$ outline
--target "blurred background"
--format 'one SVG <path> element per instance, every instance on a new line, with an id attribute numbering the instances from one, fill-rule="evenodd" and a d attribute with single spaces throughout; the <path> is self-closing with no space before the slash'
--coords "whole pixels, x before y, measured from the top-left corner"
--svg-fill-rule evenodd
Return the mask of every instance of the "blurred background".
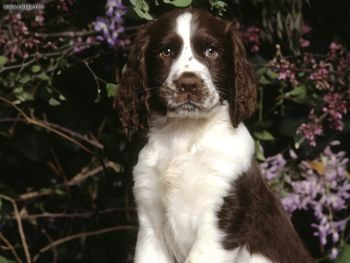
<path id="1" fill-rule="evenodd" d="M 350 151 L 350 52 L 350 2 L 346 0 L 211 0 L 207 1 L 175 0 L 88 0 L 49 0 L 31 1 L 2 0 L 0 8 L 0 263 L 25 262 L 132 262 L 137 230 L 137 218 L 131 190 L 132 184 L 131 169 L 135 162 L 139 150 L 145 142 L 142 132 L 125 136 L 113 107 L 113 99 L 118 90 L 118 81 L 134 37 L 140 25 L 172 9 L 191 6 L 203 9 L 213 14 L 239 23 L 249 59 L 254 66 L 259 84 L 258 110 L 247 124 L 256 142 L 256 156 L 264 176 L 279 197 L 308 249 L 318 262 L 350 263 L 349 203 L 350 195 L 349 155 Z"/>

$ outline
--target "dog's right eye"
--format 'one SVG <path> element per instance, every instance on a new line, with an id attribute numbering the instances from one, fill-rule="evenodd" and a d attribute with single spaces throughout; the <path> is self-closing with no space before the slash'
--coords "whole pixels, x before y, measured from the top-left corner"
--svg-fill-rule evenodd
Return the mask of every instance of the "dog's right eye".
<path id="1" fill-rule="evenodd" d="M 160 54 L 162 57 L 166 57 L 173 56 L 174 52 L 173 51 L 170 47 L 166 47 L 161 50 Z"/>

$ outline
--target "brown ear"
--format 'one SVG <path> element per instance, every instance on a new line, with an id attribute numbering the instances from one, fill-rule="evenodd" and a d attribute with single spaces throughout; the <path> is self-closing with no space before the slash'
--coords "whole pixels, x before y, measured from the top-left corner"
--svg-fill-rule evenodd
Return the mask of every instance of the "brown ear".
<path id="1" fill-rule="evenodd" d="M 232 83 L 233 89 L 232 93 L 233 97 L 230 102 L 230 113 L 231 121 L 234 127 L 237 127 L 240 122 L 247 118 L 251 116 L 255 110 L 256 104 L 256 87 L 257 83 L 255 77 L 254 71 L 252 67 L 248 61 L 246 57 L 245 49 L 239 32 L 236 25 L 232 22 L 228 27 L 227 31 L 229 39 L 231 43 L 233 58 L 233 64 L 234 74 Z"/>
<path id="2" fill-rule="evenodd" d="M 123 127 L 127 133 L 132 130 L 147 128 L 148 124 L 149 110 L 148 100 L 149 96 L 146 62 L 146 52 L 149 40 L 149 37 L 147 31 L 148 26 L 144 26 L 139 31 L 134 41 L 134 43 L 129 54 L 128 61 L 125 67 L 119 84 L 119 88 L 114 101 L 114 107 L 117 111 Z"/>

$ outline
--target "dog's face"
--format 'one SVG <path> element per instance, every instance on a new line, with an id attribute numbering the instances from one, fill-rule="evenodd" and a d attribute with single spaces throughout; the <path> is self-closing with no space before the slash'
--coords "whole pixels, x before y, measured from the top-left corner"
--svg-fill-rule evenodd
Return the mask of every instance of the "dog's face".
<path id="1" fill-rule="evenodd" d="M 232 65 L 227 58 L 232 56 L 229 46 L 223 31 L 219 30 L 223 26 L 222 22 L 209 16 L 207 16 L 185 12 L 171 19 L 172 23 L 166 23 L 169 18 L 165 17 L 156 22 L 150 29 L 151 36 L 148 51 L 146 55 L 146 65 L 150 65 L 148 71 L 149 82 L 152 89 L 154 88 L 156 93 L 164 107 L 168 116 L 182 118 L 203 116 L 218 104 L 220 103 L 220 98 L 224 99 L 224 88 L 230 85 L 229 72 L 233 71 Z"/>
<path id="2" fill-rule="evenodd" d="M 172 118 L 201 118 L 207 116 L 209 112 L 219 104 L 226 103 L 230 104 L 230 113 L 233 126 L 237 126 L 240 121 L 251 115 L 254 109 L 256 96 L 254 74 L 246 59 L 244 49 L 237 30 L 233 24 L 197 10 L 180 11 L 176 10 L 150 23 L 140 30 L 130 54 L 128 63 L 121 82 L 116 102 L 124 126 L 147 127 L 148 116 L 153 110 Z"/>

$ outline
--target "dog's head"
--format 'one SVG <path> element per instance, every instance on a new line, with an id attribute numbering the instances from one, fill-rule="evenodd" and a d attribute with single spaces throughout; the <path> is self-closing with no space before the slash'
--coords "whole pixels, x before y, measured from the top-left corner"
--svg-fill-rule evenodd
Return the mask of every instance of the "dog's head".
<path id="1" fill-rule="evenodd" d="M 252 114 L 255 108 L 256 94 L 256 85 L 253 71 L 246 58 L 245 51 L 237 28 L 234 23 L 223 20 L 201 11 L 190 9 L 173 11 L 146 25 L 140 29 L 132 47 L 126 67 L 121 80 L 119 90 L 115 102 L 115 106 L 119 112 L 122 124 L 126 128 L 147 128 L 150 114 L 155 111 L 170 118 L 205 118 L 211 110 L 221 103 L 229 103 L 231 120 L 234 127 Z"/>

